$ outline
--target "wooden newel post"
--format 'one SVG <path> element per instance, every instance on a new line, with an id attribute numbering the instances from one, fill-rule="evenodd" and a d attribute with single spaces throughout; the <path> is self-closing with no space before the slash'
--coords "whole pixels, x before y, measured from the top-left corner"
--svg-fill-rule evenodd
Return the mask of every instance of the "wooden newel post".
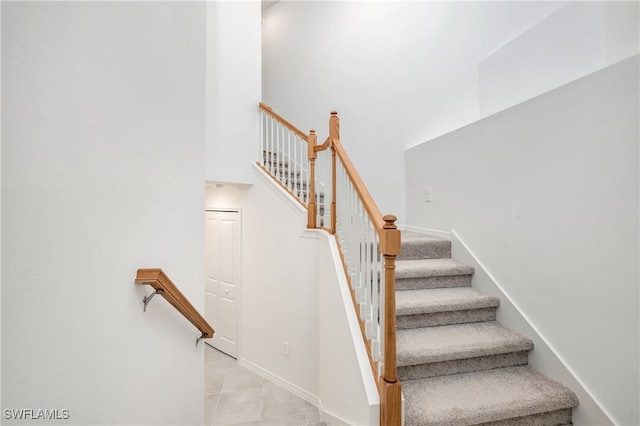
<path id="1" fill-rule="evenodd" d="M 334 141 L 340 141 L 339 120 L 336 111 L 332 111 L 329 122 L 329 135 L 332 159 L 332 199 L 330 207 L 330 233 L 335 235 L 336 229 L 336 219 L 337 215 L 336 210 L 337 181 L 336 168 L 336 151 L 334 145 Z"/>
<path id="2" fill-rule="evenodd" d="M 331 111 L 331 115 L 329 121 L 329 136 L 332 140 L 335 139 L 339 140 L 340 138 L 339 123 L 339 119 L 336 111 Z"/>
<path id="3" fill-rule="evenodd" d="M 380 250 L 384 257 L 385 278 L 384 335 L 384 367 L 382 377 L 380 381 L 380 424 L 384 426 L 400 426 L 402 414 L 401 399 L 401 385 L 397 376 L 396 341 L 396 317 L 395 294 L 395 259 L 401 249 L 401 234 L 395 225 L 396 217 L 392 215 L 383 216 L 384 224 L 380 240 Z"/>
<path id="4" fill-rule="evenodd" d="M 317 144 L 317 137 L 314 130 L 310 130 L 310 133 L 308 137 L 308 159 L 310 163 L 310 176 L 308 198 L 309 196 L 308 207 L 308 221 L 307 228 L 312 229 L 316 228 L 317 208 L 315 186 L 315 162 L 317 155 L 315 148 Z"/>

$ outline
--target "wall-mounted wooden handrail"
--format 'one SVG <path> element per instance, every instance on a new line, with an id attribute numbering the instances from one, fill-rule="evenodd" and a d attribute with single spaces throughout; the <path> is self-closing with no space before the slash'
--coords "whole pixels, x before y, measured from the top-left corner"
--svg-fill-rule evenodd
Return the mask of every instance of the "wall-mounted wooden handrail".
<path id="1" fill-rule="evenodd" d="M 303 140 L 308 142 L 308 136 L 285 119 L 273 111 L 272 108 L 261 102 L 258 104 L 258 108 L 266 112 L 284 126 L 293 132 Z"/>
<path id="2" fill-rule="evenodd" d="M 160 294 L 186 318 L 202 333 L 201 338 L 213 338 L 214 330 L 186 298 L 175 285 L 160 268 L 148 268 L 146 269 L 138 269 L 136 274 L 135 283 L 141 285 L 149 285 L 157 291 L 161 290 Z"/>

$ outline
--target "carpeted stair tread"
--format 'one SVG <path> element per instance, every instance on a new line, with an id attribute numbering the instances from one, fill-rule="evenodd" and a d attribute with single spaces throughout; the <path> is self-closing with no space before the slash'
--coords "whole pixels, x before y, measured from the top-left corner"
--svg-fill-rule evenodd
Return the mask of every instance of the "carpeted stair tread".
<path id="1" fill-rule="evenodd" d="M 447 376 L 407 381 L 403 382 L 403 393 L 406 401 L 405 426 L 422 425 L 454 425 L 458 426 L 479 424 L 513 419 L 514 425 L 519 418 L 557 410 L 569 409 L 578 405 L 577 397 L 572 391 L 560 384 L 525 366 L 520 366 Z"/>
<path id="2" fill-rule="evenodd" d="M 473 274 L 474 270 L 471 266 L 459 263 L 450 258 L 444 259 L 418 259 L 402 260 L 396 261 L 396 279 L 419 278 L 437 277 L 459 275 L 469 275 Z"/>
<path id="3" fill-rule="evenodd" d="M 432 237 L 417 233 L 408 231 L 402 231 L 402 242 L 401 253 L 398 255 L 397 260 L 417 259 L 438 258 L 451 258 L 451 241 L 438 238 Z"/>
<path id="4" fill-rule="evenodd" d="M 400 291 L 396 292 L 396 315 L 412 315 L 428 313 L 452 311 L 477 309 L 498 307 L 500 303 L 500 299 L 486 294 L 469 287 L 454 287 L 452 288 L 442 288 L 410 290 Z"/>
<path id="5" fill-rule="evenodd" d="M 404 366 L 490 356 L 507 353 L 529 351 L 533 349 L 533 342 L 528 338 L 495 322 L 496 321 L 475 323 L 397 330 L 397 366 Z"/>

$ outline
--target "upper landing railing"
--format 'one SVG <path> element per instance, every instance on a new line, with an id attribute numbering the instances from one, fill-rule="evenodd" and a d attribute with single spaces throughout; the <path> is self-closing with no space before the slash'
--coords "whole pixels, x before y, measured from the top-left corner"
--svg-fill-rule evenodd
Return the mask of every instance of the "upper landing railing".
<path id="1" fill-rule="evenodd" d="M 150 269 L 138 269 L 136 274 L 135 283 L 141 285 L 149 285 L 156 291 L 143 299 L 145 312 L 147 304 L 157 294 L 161 295 L 198 329 L 202 335 L 196 339 L 196 346 L 202 338 L 212 338 L 214 333 L 213 329 L 160 268 L 154 268 Z"/>
<path id="2" fill-rule="evenodd" d="M 354 305 L 360 321 L 360 326 L 380 395 L 380 425 L 401 425 L 401 385 L 397 376 L 396 358 L 395 275 L 395 258 L 400 252 L 401 235 L 395 224 L 396 216 L 382 215 L 340 142 L 339 119 L 336 112 L 332 112 L 329 121 L 329 136 L 322 144 L 318 144 L 315 131 L 311 130 L 308 135 L 296 128 L 269 107 L 261 103 L 261 157 L 258 164 L 303 205 L 308 211 L 307 227 L 324 229 L 335 236 Z"/>

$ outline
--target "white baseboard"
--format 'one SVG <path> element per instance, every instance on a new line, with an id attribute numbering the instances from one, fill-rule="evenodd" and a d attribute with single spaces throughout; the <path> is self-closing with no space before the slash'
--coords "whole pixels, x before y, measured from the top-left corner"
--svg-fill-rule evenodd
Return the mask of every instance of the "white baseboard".
<path id="1" fill-rule="evenodd" d="M 328 426 L 349 426 L 350 424 L 341 418 L 328 411 L 324 410 L 319 397 L 299 387 L 280 377 L 275 375 L 270 372 L 243 358 L 237 358 L 237 364 L 245 368 L 279 386 L 289 391 L 295 395 L 316 406 L 320 409 L 321 413 L 322 419 Z"/>
<path id="2" fill-rule="evenodd" d="M 450 231 L 419 227 L 415 226 L 407 225 L 400 225 L 399 227 L 402 231 L 406 231 L 419 233 L 438 238 L 448 239 L 452 239 L 452 234 Z"/>
<path id="3" fill-rule="evenodd" d="M 328 426 L 348 426 L 351 425 L 340 418 L 326 411 L 322 410 L 322 419 L 327 425 Z"/>
<path id="4" fill-rule="evenodd" d="M 247 360 L 242 358 L 237 358 L 237 364 L 253 372 L 279 386 L 289 391 L 295 395 L 317 406 L 320 406 L 320 401 L 318 396 L 311 393 L 272 373 Z"/>

